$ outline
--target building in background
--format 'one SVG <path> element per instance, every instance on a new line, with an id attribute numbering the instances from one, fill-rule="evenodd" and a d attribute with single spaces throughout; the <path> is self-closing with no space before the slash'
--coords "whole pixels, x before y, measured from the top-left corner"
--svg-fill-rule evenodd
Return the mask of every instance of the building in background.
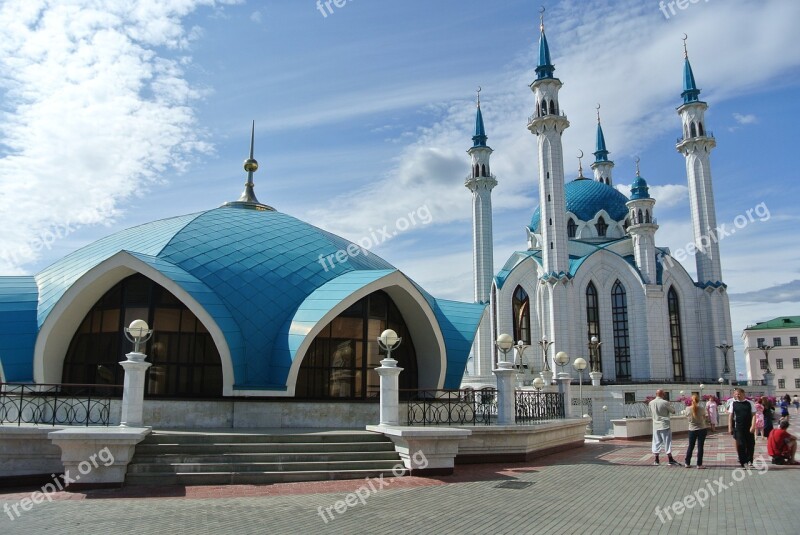
<path id="1" fill-rule="evenodd" d="M 764 380 L 765 373 L 773 372 L 774 376 L 772 383 L 775 387 L 775 395 L 779 397 L 788 394 L 792 395 L 800 394 L 800 345 L 798 341 L 800 337 L 800 316 L 786 316 L 774 318 L 768 321 L 756 323 L 743 330 L 742 337 L 744 344 L 745 358 L 748 381 L 756 383 Z"/>

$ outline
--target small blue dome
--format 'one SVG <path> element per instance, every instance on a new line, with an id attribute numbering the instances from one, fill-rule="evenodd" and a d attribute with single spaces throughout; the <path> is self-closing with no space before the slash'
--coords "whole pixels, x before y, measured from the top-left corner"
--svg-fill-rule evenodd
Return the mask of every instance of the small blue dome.
<path id="1" fill-rule="evenodd" d="M 642 177 L 637 175 L 631 187 L 631 200 L 639 199 L 643 199 L 650 198 L 648 186 L 646 180 Z"/>
<path id="2" fill-rule="evenodd" d="M 628 213 L 626 204 L 628 200 L 626 196 L 614 188 L 601 182 L 588 179 L 583 179 L 570 182 L 565 185 L 566 210 L 572 213 L 582 221 L 591 221 L 600 210 L 605 210 L 612 219 L 619 222 L 624 221 Z M 540 208 L 537 207 L 531 219 L 530 229 L 535 232 L 539 230 L 540 218 Z"/>

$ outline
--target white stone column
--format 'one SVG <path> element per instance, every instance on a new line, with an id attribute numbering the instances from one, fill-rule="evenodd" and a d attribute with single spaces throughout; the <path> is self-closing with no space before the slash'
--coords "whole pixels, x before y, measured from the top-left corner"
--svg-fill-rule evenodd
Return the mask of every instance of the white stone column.
<path id="1" fill-rule="evenodd" d="M 571 400 L 571 375 L 565 372 L 559 372 L 557 378 L 559 385 L 559 392 L 563 393 L 565 408 L 565 417 L 571 418 L 576 416 L 575 411 L 572 407 Z"/>
<path id="2" fill-rule="evenodd" d="M 399 375 L 404 369 L 397 367 L 397 360 L 390 358 L 386 358 L 381 361 L 381 366 L 375 369 L 376 373 L 380 376 L 380 425 L 389 425 L 396 426 L 400 425 L 399 408 Z"/>
<path id="3" fill-rule="evenodd" d="M 493 372 L 497 378 L 498 414 L 497 425 L 515 425 L 515 393 L 514 382 L 516 371 L 512 363 L 504 361 L 501 361 Z"/>
<path id="4" fill-rule="evenodd" d="M 603 374 L 600 372 L 590 372 L 590 376 L 592 385 L 597 387 L 601 386 L 601 379 Z"/>
<path id="5" fill-rule="evenodd" d="M 546 389 L 550 387 L 553 383 L 553 381 L 554 373 L 550 370 L 543 370 L 540 374 L 540 375 L 544 381 Z"/>
<path id="6" fill-rule="evenodd" d="M 145 372 L 152 365 L 145 361 L 146 355 L 142 353 L 134 352 L 126 354 L 127 360 L 119 363 L 125 370 L 124 385 L 120 424 L 123 427 L 143 427 L 143 396 L 145 384 Z"/>

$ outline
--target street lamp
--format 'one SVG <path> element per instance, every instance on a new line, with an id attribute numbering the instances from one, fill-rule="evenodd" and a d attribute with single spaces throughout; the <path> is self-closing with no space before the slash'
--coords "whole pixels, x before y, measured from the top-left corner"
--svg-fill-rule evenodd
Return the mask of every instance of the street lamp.
<path id="1" fill-rule="evenodd" d="M 504 333 L 500 334 L 495 342 L 496 347 L 503 353 L 503 362 L 507 362 L 507 355 L 514 345 L 513 338 L 508 334 Z"/>
<path id="2" fill-rule="evenodd" d="M 536 377 L 532 382 L 532 385 L 539 393 L 545 384 L 544 380 L 540 377 Z"/>
<path id="3" fill-rule="evenodd" d="M 597 352 L 602 342 L 600 342 L 597 336 L 592 336 L 588 344 L 588 346 L 590 353 L 590 357 L 592 372 L 599 372 L 599 360 L 597 354 Z"/>
<path id="4" fill-rule="evenodd" d="M 561 369 L 561 373 L 564 373 L 564 366 L 569 363 L 569 355 L 565 352 L 561 351 L 556 354 L 555 358 L 555 362 L 559 365 Z"/>
<path id="5" fill-rule="evenodd" d="M 582 375 L 587 366 L 586 360 L 580 357 L 574 360 L 573 366 L 579 374 L 579 399 L 580 413 L 583 417 L 583 408 L 582 385 Z"/>
<path id="6" fill-rule="evenodd" d="M 525 344 L 523 340 L 519 340 L 515 346 L 517 357 L 519 360 L 519 373 L 523 373 L 525 367 L 523 357 L 524 352 L 529 346 Z"/>
<path id="7" fill-rule="evenodd" d="M 141 319 L 136 319 L 131 323 L 129 327 L 124 329 L 125 337 L 134 344 L 134 353 L 141 353 L 142 345 L 146 343 L 152 336 L 153 332 L 145 321 Z"/>
<path id="8" fill-rule="evenodd" d="M 386 360 L 393 360 L 391 354 L 392 350 L 397 348 L 402 341 L 402 338 L 398 337 L 397 333 L 392 329 L 388 329 L 383 331 L 377 340 L 379 345 L 386 353 Z"/>
<path id="9" fill-rule="evenodd" d="M 726 375 L 731 373 L 729 367 L 727 357 L 729 350 L 734 346 L 728 344 L 726 340 L 723 340 L 720 345 L 714 346 L 723 352 L 724 362 L 723 374 Z"/>
<path id="10" fill-rule="evenodd" d="M 554 341 L 548 341 L 546 337 L 542 337 L 542 338 L 538 343 L 542 349 L 543 355 L 543 372 L 547 371 L 551 371 L 547 355 L 550 346 L 553 345 Z"/>

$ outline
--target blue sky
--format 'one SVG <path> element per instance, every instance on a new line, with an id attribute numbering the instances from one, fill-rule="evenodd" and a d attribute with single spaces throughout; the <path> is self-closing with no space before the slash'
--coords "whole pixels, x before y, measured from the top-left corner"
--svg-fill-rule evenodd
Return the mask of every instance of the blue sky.
<path id="1" fill-rule="evenodd" d="M 240 167 L 247 154 L 251 119 L 256 121 L 256 191 L 261 202 L 357 241 L 424 208 L 431 216 L 373 249 L 439 297 L 470 300 L 472 296 L 470 194 L 464 187 L 473 125 L 475 89 L 482 86 L 482 105 L 498 187 L 494 190 L 495 270 L 500 268 L 512 251 L 526 248 L 524 228 L 537 204 L 536 140 L 525 127 L 533 105 L 530 91 L 538 33 L 538 5 L 525 0 L 349 1 L 322 16 L 314 0 L 269 1 L 151 0 L 137 2 L 9 0 L 0 5 L 0 219 L 5 234 L 0 244 L 0 274 L 34 273 L 75 248 L 120 229 L 151 220 L 207 209 L 238 197 L 246 176 Z M 546 27 L 557 75 L 564 82 L 560 103 L 572 122 L 563 139 L 568 180 L 577 174 L 577 151 L 593 152 L 596 103 L 600 105 L 617 187 L 632 182 L 636 155 L 656 199 L 657 245 L 680 249 L 692 240 L 683 158 L 675 151 L 683 56 L 681 35 L 687 32 L 690 56 L 702 97 L 710 106 L 706 121 L 719 143 L 712 160 L 718 222 L 731 226 L 736 217 L 763 203 L 770 217 L 750 222 L 721 242 L 723 273 L 730 290 L 737 357 L 741 358 L 741 328 L 781 314 L 797 314 L 800 297 L 796 201 L 800 188 L 790 156 L 800 115 L 800 50 L 794 39 L 800 4 L 791 0 L 708 0 L 690 4 L 666 18 L 654 0 L 547 2 Z M 683 262 L 693 274 L 694 261 Z"/>

